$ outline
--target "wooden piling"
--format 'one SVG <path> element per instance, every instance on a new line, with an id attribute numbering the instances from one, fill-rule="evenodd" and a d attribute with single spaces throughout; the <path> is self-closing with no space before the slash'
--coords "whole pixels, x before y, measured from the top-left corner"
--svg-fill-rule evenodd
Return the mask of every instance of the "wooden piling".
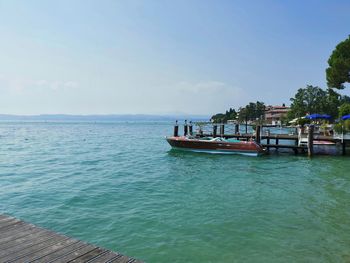
<path id="1" fill-rule="evenodd" d="M 185 120 L 184 127 L 184 136 L 187 136 L 188 132 L 188 129 L 187 120 Z"/>
<path id="2" fill-rule="evenodd" d="M 179 125 L 178 127 L 178 122 L 177 120 L 174 126 L 174 137 L 178 137 L 178 133 Z"/>
<path id="3" fill-rule="evenodd" d="M 308 150 L 308 156 L 313 156 L 313 140 L 314 126 L 312 125 L 310 125 L 308 131 L 308 142 L 307 146 Z"/>
<path id="4" fill-rule="evenodd" d="M 346 141 L 344 139 L 344 128 L 342 125 L 342 138 L 341 142 L 342 146 L 342 155 L 346 155 Z"/>
<path id="5" fill-rule="evenodd" d="M 189 128 L 189 135 L 191 135 L 192 137 L 193 133 L 193 128 L 192 121 L 190 121 Z"/>
<path id="6" fill-rule="evenodd" d="M 215 123 L 213 126 L 213 137 L 216 137 L 217 135 L 217 126 Z"/>
<path id="7" fill-rule="evenodd" d="M 221 124 L 220 127 L 220 137 L 224 137 L 224 124 Z"/>
<path id="8" fill-rule="evenodd" d="M 239 124 L 235 124 L 235 134 L 239 134 Z"/>
<path id="9" fill-rule="evenodd" d="M 256 138 L 255 139 L 257 143 L 260 143 L 261 141 L 261 133 L 260 135 L 261 131 L 261 127 L 262 126 L 258 125 L 256 127 Z"/>

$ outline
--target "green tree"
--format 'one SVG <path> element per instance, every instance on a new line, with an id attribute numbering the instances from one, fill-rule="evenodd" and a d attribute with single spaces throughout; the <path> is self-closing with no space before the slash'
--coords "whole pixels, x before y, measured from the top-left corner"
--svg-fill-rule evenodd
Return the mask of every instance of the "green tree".
<path id="1" fill-rule="evenodd" d="M 265 113 L 265 107 L 266 109 L 264 102 L 257 101 L 256 103 L 251 102 L 243 108 L 241 107 L 239 110 L 239 121 L 251 120 L 255 121 L 253 120 L 259 119 L 264 117 Z"/>
<path id="2" fill-rule="evenodd" d="M 302 117 L 309 113 L 325 113 L 325 106 L 327 103 L 327 92 L 318 87 L 310 85 L 305 88 L 300 88 L 297 92 L 294 98 L 291 98 L 291 109 L 289 113 L 290 118 Z"/>
<path id="3" fill-rule="evenodd" d="M 339 116 L 340 118 L 345 115 L 349 115 L 350 113 L 350 103 L 346 103 L 342 104 L 339 108 Z"/>
<path id="4" fill-rule="evenodd" d="M 322 107 L 323 113 L 324 113 L 328 114 L 334 118 L 338 117 L 339 107 L 341 104 L 342 96 L 336 92 L 332 89 L 328 88 L 326 92 L 326 97 L 324 103 L 324 104 Z"/>
<path id="5" fill-rule="evenodd" d="M 237 115 L 237 112 L 232 108 L 231 108 L 224 113 L 220 113 L 216 114 L 211 117 L 212 121 L 216 123 L 225 123 L 229 120 L 235 120 Z"/>
<path id="6" fill-rule="evenodd" d="M 341 89 L 345 88 L 344 83 L 350 83 L 350 35 L 347 39 L 339 43 L 334 50 L 331 55 L 328 61 L 329 66 L 326 70 L 326 74 L 328 87 L 332 88 Z"/>

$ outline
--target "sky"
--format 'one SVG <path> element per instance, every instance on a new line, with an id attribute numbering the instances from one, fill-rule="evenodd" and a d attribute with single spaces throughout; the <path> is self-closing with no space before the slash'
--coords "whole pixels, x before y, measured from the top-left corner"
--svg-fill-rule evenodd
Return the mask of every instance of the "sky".
<path id="1" fill-rule="evenodd" d="M 325 88 L 327 61 L 334 47 L 350 35 L 350 1 L 325 0 L 293 1 L 190 0 L 94 0 L 62 0 L 58 1 L 30 0 L 0 0 L 0 114 L 162 114 L 198 114 L 209 115 L 224 111 L 231 107 L 236 108 L 257 100 L 273 105 L 288 104 L 298 89 L 310 84 Z M 350 95 L 349 88 L 341 92 Z"/>

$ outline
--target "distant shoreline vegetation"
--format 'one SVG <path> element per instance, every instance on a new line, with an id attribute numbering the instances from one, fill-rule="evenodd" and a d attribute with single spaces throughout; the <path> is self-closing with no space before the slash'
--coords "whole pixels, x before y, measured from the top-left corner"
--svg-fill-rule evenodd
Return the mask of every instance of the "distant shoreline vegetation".
<path id="1" fill-rule="evenodd" d="M 280 116 L 280 124 L 286 124 L 293 120 L 298 119 L 300 125 L 306 120 L 302 119 L 305 115 L 317 113 L 320 114 L 326 114 L 331 116 L 330 123 L 346 115 L 350 114 L 350 97 L 345 95 L 341 95 L 335 90 L 346 88 L 345 84 L 350 82 L 350 34 L 348 38 L 338 44 L 333 51 L 328 61 L 329 66 L 326 70 L 327 88 L 323 89 L 316 86 L 308 85 L 304 88 L 298 89 L 296 94 L 290 100 L 291 102 L 289 110 Z M 265 112 L 275 106 L 266 106 L 264 102 L 258 101 L 256 102 L 251 102 L 245 106 L 241 107 L 237 110 L 230 108 L 224 113 L 220 113 L 216 114 L 211 117 L 212 122 L 225 123 L 230 120 L 241 122 L 265 122 Z M 350 126 L 349 121 L 345 121 L 346 126 Z M 286 105 L 276 106 L 282 108 Z"/>

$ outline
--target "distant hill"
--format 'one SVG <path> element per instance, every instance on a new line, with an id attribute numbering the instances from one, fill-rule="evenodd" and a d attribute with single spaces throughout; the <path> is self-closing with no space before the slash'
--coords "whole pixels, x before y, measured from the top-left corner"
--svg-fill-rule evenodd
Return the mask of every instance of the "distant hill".
<path id="1" fill-rule="evenodd" d="M 54 122 L 67 121 L 98 122 L 129 121 L 173 121 L 177 120 L 182 121 L 186 119 L 194 121 L 207 121 L 211 118 L 209 116 L 197 115 L 151 115 L 141 114 L 105 115 L 77 115 L 55 114 L 31 115 L 16 115 L 0 114 L 0 121 L 36 121 L 41 122 L 50 121 Z"/>

